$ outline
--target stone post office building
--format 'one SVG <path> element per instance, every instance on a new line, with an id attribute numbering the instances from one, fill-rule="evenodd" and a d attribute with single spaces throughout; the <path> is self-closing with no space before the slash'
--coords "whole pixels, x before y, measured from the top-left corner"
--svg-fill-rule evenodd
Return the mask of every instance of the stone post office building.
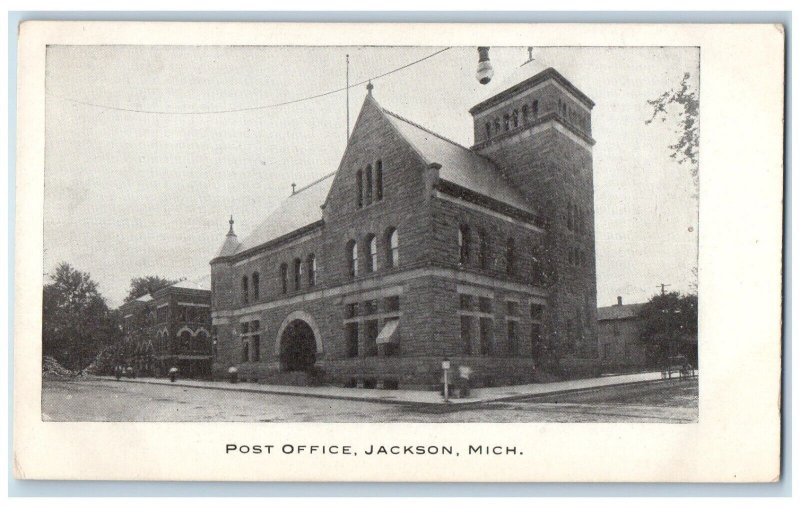
<path id="1" fill-rule="evenodd" d="M 440 382 L 442 358 L 471 367 L 477 386 L 531 382 L 538 367 L 555 358 L 556 363 L 597 358 L 595 257 L 591 115 L 594 102 L 550 67 L 477 104 L 470 111 L 474 121 L 474 146 L 468 149 L 382 107 L 373 95 L 371 84 L 337 171 L 293 193 L 248 236 L 240 242 L 232 225 L 218 254 L 211 262 L 214 371 L 220 377 L 233 365 L 245 379 L 286 380 L 289 372 L 313 369 L 331 383 L 368 387 L 429 387 Z"/>

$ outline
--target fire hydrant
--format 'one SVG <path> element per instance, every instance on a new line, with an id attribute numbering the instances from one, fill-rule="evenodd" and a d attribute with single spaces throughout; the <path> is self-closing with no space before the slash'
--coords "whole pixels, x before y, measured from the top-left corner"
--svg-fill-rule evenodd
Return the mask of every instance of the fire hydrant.
<path id="1" fill-rule="evenodd" d="M 170 381 L 174 383 L 176 380 L 178 374 L 178 370 L 177 367 L 171 367 L 168 372 L 168 374 Z"/>
<path id="2" fill-rule="evenodd" d="M 232 366 L 228 370 L 228 374 L 230 383 L 237 383 L 238 381 L 238 370 L 237 368 Z"/>

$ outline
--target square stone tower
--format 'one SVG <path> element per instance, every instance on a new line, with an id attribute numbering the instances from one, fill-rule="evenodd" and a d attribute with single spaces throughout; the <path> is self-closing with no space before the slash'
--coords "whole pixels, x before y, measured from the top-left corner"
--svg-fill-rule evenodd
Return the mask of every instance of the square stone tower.
<path id="1" fill-rule="evenodd" d="M 497 164 L 514 186 L 518 187 L 546 221 L 547 227 L 546 239 L 541 248 L 533 247 L 529 255 L 540 258 L 545 267 L 545 283 L 551 293 L 545 319 L 545 344 L 555 359 L 576 358 L 596 358 L 598 353 L 596 317 L 596 284 L 593 179 L 591 113 L 594 102 L 553 68 L 547 68 L 502 90 L 470 109 L 474 122 L 474 150 Z"/>

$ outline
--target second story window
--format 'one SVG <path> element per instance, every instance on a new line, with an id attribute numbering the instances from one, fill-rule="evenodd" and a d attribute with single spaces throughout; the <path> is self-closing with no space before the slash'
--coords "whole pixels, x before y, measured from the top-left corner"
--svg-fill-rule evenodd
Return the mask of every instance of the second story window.
<path id="1" fill-rule="evenodd" d="M 388 251 L 387 252 L 387 263 L 389 267 L 394 268 L 399 265 L 399 235 L 396 229 L 393 228 L 388 231 L 387 238 Z"/>
<path id="2" fill-rule="evenodd" d="M 532 104 L 532 113 L 534 117 L 538 116 L 539 110 L 539 102 L 538 100 L 534 100 Z"/>
<path id="3" fill-rule="evenodd" d="M 365 196 L 365 205 L 367 206 L 372 203 L 373 195 L 373 177 L 372 166 L 368 165 L 365 172 L 365 180 L 364 184 Z"/>
<path id="4" fill-rule="evenodd" d="M 515 241 L 513 237 L 507 240 L 506 249 L 506 269 L 507 275 L 516 275 L 516 264 Z"/>
<path id="5" fill-rule="evenodd" d="M 486 133 L 486 137 L 487 139 L 491 138 L 491 130 L 492 130 L 490 122 L 486 122 L 485 127 Z"/>
<path id="6" fill-rule="evenodd" d="M 258 301 L 260 297 L 260 278 L 258 272 L 254 272 L 252 275 L 253 296 L 253 300 Z"/>
<path id="7" fill-rule="evenodd" d="M 249 287 L 248 280 L 247 276 L 243 276 L 241 283 L 242 285 L 242 299 L 243 303 L 247 304 L 249 300 Z"/>
<path id="8" fill-rule="evenodd" d="M 362 171 L 358 170 L 356 173 L 357 205 L 358 209 L 363 207 L 363 190 Z"/>
<path id="9" fill-rule="evenodd" d="M 284 263 L 280 265 L 280 270 L 281 288 L 282 294 L 286 294 L 288 291 L 288 264 Z"/>
<path id="10" fill-rule="evenodd" d="M 301 287 L 302 269 L 302 261 L 298 258 L 294 259 L 293 267 L 294 289 L 298 291 Z"/>
<path id="11" fill-rule="evenodd" d="M 366 266 L 366 269 L 368 273 L 376 272 L 378 268 L 378 259 L 377 240 L 374 235 L 369 235 L 367 238 L 367 243 L 369 255 Z"/>
<path id="12" fill-rule="evenodd" d="M 459 260 L 459 264 L 463 266 L 469 262 L 470 246 L 470 228 L 466 225 L 460 225 L 458 232 Z"/>
<path id="13" fill-rule="evenodd" d="M 482 229 L 477 232 L 477 239 L 479 251 L 478 252 L 478 264 L 481 269 L 487 269 L 489 266 L 489 251 L 488 240 L 486 234 Z"/>
<path id="14" fill-rule="evenodd" d="M 354 277 L 358 275 L 358 252 L 357 245 L 355 241 L 351 240 L 347 245 L 346 250 L 346 254 L 348 258 L 348 270 L 350 277 Z"/>
<path id="15" fill-rule="evenodd" d="M 524 104 L 522 108 L 522 119 L 523 123 L 527 123 L 529 120 L 529 109 L 527 104 Z"/>
<path id="16" fill-rule="evenodd" d="M 382 161 L 378 160 L 376 163 L 375 172 L 375 200 L 379 201 L 383 199 L 383 170 Z"/>
<path id="17" fill-rule="evenodd" d="M 310 254 L 307 259 L 308 283 L 309 287 L 312 287 L 316 285 L 317 273 L 316 259 L 314 254 Z"/>

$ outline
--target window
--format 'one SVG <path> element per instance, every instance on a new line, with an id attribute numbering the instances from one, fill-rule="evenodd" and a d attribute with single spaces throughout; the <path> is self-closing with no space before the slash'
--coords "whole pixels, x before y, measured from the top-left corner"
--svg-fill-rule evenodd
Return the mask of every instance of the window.
<path id="1" fill-rule="evenodd" d="M 472 319 L 470 316 L 462 315 L 461 318 L 461 329 L 462 351 L 464 355 L 472 355 L 472 337 L 471 339 L 472 331 Z"/>
<path id="2" fill-rule="evenodd" d="M 479 297 L 479 308 L 480 312 L 487 313 L 492 313 L 493 311 L 492 299 L 488 297 Z"/>
<path id="3" fill-rule="evenodd" d="M 510 116 L 509 114 L 505 114 L 503 117 L 503 126 L 505 131 L 508 131 L 510 128 Z"/>
<path id="4" fill-rule="evenodd" d="M 358 356 L 358 339 L 359 341 L 358 322 L 346 323 L 346 340 L 347 356 L 351 358 Z"/>
<path id="5" fill-rule="evenodd" d="M 494 127 L 495 131 L 499 133 L 501 129 L 500 122 L 498 118 L 495 118 L 494 121 Z"/>
<path id="6" fill-rule="evenodd" d="M 350 277 L 354 277 L 358 275 L 358 254 L 357 245 L 355 241 L 351 240 L 347 245 L 346 251 L 348 258 L 348 269 Z"/>
<path id="7" fill-rule="evenodd" d="M 541 284 L 544 278 L 543 269 L 541 249 L 541 245 L 534 245 L 531 256 L 531 280 L 533 284 Z"/>
<path id="8" fill-rule="evenodd" d="M 508 352 L 510 356 L 518 356 L 518 325 L 517 321 L 507 321 L 507 328 Z"/>
<path id="9" fill-rule="evenodd" d="M 489 318 L 479 318 L 481 355 L 491 355 L 493 352 L 493 343 L 494 339 L 493 334 L 493 321 Z"/>
<path id="10" fill-rule="evenodd" d="M 459 265 L 465 265 L 469 262 L 470 244 L 470 228 L 466 225 L 461 225 L 458 232 L 459 260 Z"/>
<path id="11" fill-rule="evenodd" d="M 377 356 L 378 352 L 377 342 L 376 341 L 379 331 L 378 320 L 370 320 L 365 322 L 366 346 L 365 356 Z"/>
<path id="12" fill-rule="evenodd" d="M 522 115 L 523 123 L 527 123 L 529 119 L 529 109 L 527 104 L 524 104 L 522 108 Z"/>
<path id="13" fill-rule="evenodd" d="M 280 265 L 281 288 L 282 294 L 286 294 L 288 291 L 288 264 L 284 263 Z"/>
<path id="14" fill-rule="evenodd" d="M 490 122 L 486 122 L 485 126 L 486 134 L 486 139 L 491 138 L 491 124 Z"/>
<path id="15" fill-rule="evenodd" d="M 253 300 L 258 302 L 260 295 L 260 277 L 258 272 L 254 272 L 252 275 L 253 295 Z"/>
<path id="16" fill-rule="evenodd" d="M 534 100 L 532 104 L 532 112 L 534 117 L 538 116 L 539 110 L 539 102 L 538 100 Z"/>
<path id="17" fill-rule="evenodd" d="M 242 345 L 242 350 L 241 361 L 244 363 L 248 362 L 250 354 L 249 353 L 249 342 L 243 340 Z"/>
<path id="18" fill-rule="evenodd" d="M 391 296 L 385 298 L 384 303 L 384 312 L 399 312 L 400 308 L 400 296 Z"/>
<path id="19" fill-rule="evenodd" d="M 376 313 L 377 313 L 378 308 L 377 301 L 375 300 L 369 300 L 364 302 L 364 315 L 372 315 Z"/>
<path id="20" fill-rule="evenodd" d="M 248 285 L 249 287 L 247 276 L 243 276 L 241 284 L 242 284 L 242 299 L 243 303 L 247 304 L 249 299 L 249 290 Z"/>
<path id="21" fill-rule="evenodd" d="M 531 321 L 540 322 L 542 321 L 544 307 L 540 304 L 531 304 L 530 309 L 530 315 Z"/>
<path id="22" fill-rule="evenodd" d="M 473 299 L 472 295 L 464 294 L 459 294 L 459 309 L 468 311 L 473 309 Z"/>
<path id="23" fill-rule="evenodd" d="M 507 301 L 507 315 L 510 316 L 518 316 L 519 314 L 519 303 L 515 301 Z"/>
<path id="24" fill-rule="evenodd" d="M 531 326 L 530 341 L 531 339 L 531 354 L 534 359 L 538 359 L 541 355 L 543 351 L 543 347 L 541 329 L 541 324 L 537 323 L 533 323 Z"/>
<path id="25" fill-rule="evenodd" d="M 356 173 L 357 200 L 357 207 L 362 209 L 363 205 L 363 182 L 362 177 L 363 179 L 362 171 L 358 170 Z"/>
<path id="26" fill-rule="evenodd" d="M 366 270 L 369 274 L 377 271 L 378 265 L 377 238 L 373 235 L 369 235 L 367 238 L 367 243 L 369 255 L 366 265 Z"/>
<path id="27" fill-rule="evenodd" d="M 259 332 L 260 328 L 260 320 L 253 320 L 250 325 L 250 361 L 256 362 L 260 361 L 260 336 Z"/>
<path id="28" fill-rule="evenodd" d="M 388 248 L 387 253 L 387 263 L 389 267 L 394 268 L 398 266 L 399 262 L 399 237 L 398 233 L 396 229 L 393 228 L 388 231 L 387 238 L 387 244 Z"/>
<path id="29" fill-rule="evenodd" d="M 378 160 L 376 163 L 375 173 L 376 189 L 376 194 L 375 198 L 377 202 L 383 199 L 383 176 L 382 161 Z"/>
<path id="30" fill-rule="evenodd" d="M 519 114 L 518 110 L 514 110 L 512 114 L 513 127 L 516 128 L 519 126 Z"/>
<path id="31" fill-rule="evenodd" d="M 507 275 L 511 276 L 516 275 L 516 263 L 515 242 L 514 238 L 508 238 L 506 246 L 506 269 Z"/>
<path id="32" fill-rule="evenodd" d="M 358 316 L 358 303 L 351 303 L 346 305 L 345 310 L 345 317 L 349 319 L 354 318 Z"/>
<path id="33" fill-rule="evenodd" d="M 294 289 L 298 291 L 301 287 L 302 269 L 302 261 L 298 258 L 294 259 L 293 267 Z"/>
<path id="34" fill-rule="evenodd" d="M 477 232 L 477 241 L 479 250 L 478 253 L 478 264 L 481 269 L 487 269 L 489 266 L 489 247 L 488 240 L 486 234 L 482 229 Z"/>
<path id="35" fill-rule="evenodd" d="M 309 254 L 306 261 L 307 265 L 308 279 L 308 284 L 310 288 L 316 285 L 317 273 L 316 259 L 314 254 Z"/>
<path id="36" fill-rule="evenodd" d="M 365 172 L 365 180 L 364 184 L 365 190 L 365 205 L 368 206 L 372 203 L 373 193 L 373 179 L 372 166 L 368 165 Z"/>

